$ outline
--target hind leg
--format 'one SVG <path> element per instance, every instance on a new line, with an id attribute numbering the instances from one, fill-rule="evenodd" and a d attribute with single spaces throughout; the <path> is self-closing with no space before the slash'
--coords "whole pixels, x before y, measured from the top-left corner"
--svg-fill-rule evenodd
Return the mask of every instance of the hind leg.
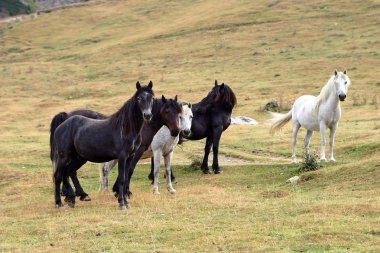
<path id="1" fill-rule="evenodd" d="M 206 140 L 206 142 L 204 150 L 204 156 L 203 161 L 201 165 L 201 169 L 204 174 L 211 174 L 211 172 L 209 168 L 208 167 L 208 158 L 211 148 L 212 143 L 212 139 L 211 137 L 207 137 Z"/>
<path id="2" fill-rule="evenodd" d="M 100 170 L 100 187 L 99 191 L 103 192 L 104 191 L 108 191 L 108 176 L 111 169 L 116 165 L 117 161 L 118 160 L 112 160 L 112 161 L 102 164 L 102 166 Z"/>
<path id="3" fill-rule="evenodd" d="M 325 147 L 326 143 L 325 136 L 326 126 L 324 122 L 320 122 L 320 126 L 321 142 L 321 155 L 320 160 L 321 162 L 325 162 L 326 161 L 325 152 Z"/>
<path id="4" fill-rule="evenodd" d="M 299 129 L 302 126 L 296 121 L 294 121 L 293 124 L 292 142 L 292 163 L 296 163 L 296 150 L 297 136 Z"/>
<path id="5" fill-rule="evenodd" d="M 164 160 L 167 177 L 166 175 L 166 185 L 169 192 L 173 194 L 177 191 L 173 188 L 171 178 L 171 165 L 173 152 L 171 152 L 166 156 L 165 155 Z"/>
<path id="6" fill-rule="evenodd" d="M 63 205 L 61 199 L 61 194 L 60 196 L 61 190 L 61 184 L 63 180 L 63 170 L 64 172 L 66 162 L 62 161 L 62 159 L 55 159 L 57 160 L 53 162 L 53 172 L 54 170 L 53 178 L 55 186 L 55 190 L 54 194 L 55 198 L 55 203 L 56 207 L 60 208 L 64 206 Z"/>
<path id="7" fill-rule="evenodd" d="M 74 185 L 75 189 L 75 195 L 79 197 L 81 201 L 91 201 L 91 199 L 85 191 L 84 193 L 84 191 L 80 184 L 78 179 L 76 170 L 72 172 L 71 171 L 70 177 Z M 79 166 L 80 168 L 83 164 Z"/>
<path id="8" fill-rule="evenodd" d="M 75 196 L 76 198 L 74 191 L 71 186 L 69 182 L 69 179 L 67 174 L 63 175 L 63 185 L 65 188 L 66 189 L 66 193 L 65 202 L 67 202 L 69 206 L 70 207 L 74 208 L 75 204 Z"/>
<path id="9" fill-rule="evenodd" d="M 306 155 L 309 155 L 310 152 L 309 147 L 310 140 L 312 136 L 313 132 L 314 131 L 308 130 L 307 131 L 307 132 L 305 136 L 304 142 L 304 146 Z"/>

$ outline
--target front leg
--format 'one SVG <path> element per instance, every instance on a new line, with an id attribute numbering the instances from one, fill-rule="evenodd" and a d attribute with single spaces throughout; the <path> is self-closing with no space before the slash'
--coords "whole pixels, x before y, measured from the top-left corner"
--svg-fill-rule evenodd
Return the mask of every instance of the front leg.
<path id="1" fill-rule="evenodd" d="M 211 172 L 208 167 L 208 158 L 211 148 L 212 143 L 212 139 L 211 137 L 207 137 L 206 140 L 206 142 L 204 150 L 204 156 L 203 161 L 201 167 L 202 172 L 205 174 L 211 174 Z"/>
<path id="2" fill-rule="evenodd" d="M 125 190 L 126 176 L 128 172 L 127 169 L 128 164 L 127 163 L 125 156 L 121 156 L 118 160 L 118 196 L 119 208 L 122 210 L 126 209 L 128 204 L 126 199 L 125 196 Z"/>
<path id="3" fill-rule="evenodd" d="M 169 154 L 164 157 L 164 160 L 166 172 L 166 184 L 167 188 L 170 193 L 174 194 L 177 191 L 173 188 L 172 184 L 171 175 L 171 165 L 173 152 L 170 152 Z"/>
<path id="4" fill-rule="evenodd" d="M 335 134 L 337 129 L 338 123 L 334 124 L 330 129 L 330 141 L 329 145 L 330 143 L 329 157 L 329 161 L 336 162 L 336 161 L 333 154 L 333 149 Z"/>
<path id="5" fill-rule="evenodd" d="M 326 127 L 325 123 L 321 121 L 320 124 L 321 143 L 321 156 L 320 160 L 321 162 L 325 162 L 326 161 L 325 152 L 325 143 L 326 145 L 325 135 Z"/>
<path id="6" fill-rule="evenodd" d="M 160 159 L 162 155 L 162 151 L 160 150 L 155 150 L 154 152 L 153 150 L 154 166 L 154 172 L 153 189 L 153 194 L 158 195 L 160 194 L 159 189 L 158 191 L 159 179 L 160 161 Z"/>
<path id="7" fill-rule="evenodd" d="M 218 162 L 218 156 L 219 144 L 221 136 L 223 129 L 222 127 L 215 127 L 213 133 L 213 162 L 212 167 L 215 174 L 223 173 L 220 170 Z"/>

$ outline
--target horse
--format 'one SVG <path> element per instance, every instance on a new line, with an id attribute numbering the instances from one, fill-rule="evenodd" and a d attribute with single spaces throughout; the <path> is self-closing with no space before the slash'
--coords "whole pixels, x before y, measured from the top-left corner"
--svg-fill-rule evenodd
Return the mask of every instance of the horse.
<path id="1" fill-rule="evenodd" d="M 50 148 L 53 145 L 54 133 L 57 127 L 61 124 L 67 119 L 75 115 L 80 115 L 84 116 L 88 118 L 97 119 L 105 119 L 109 116 L 90 110 L 76 110 L 68 113 L 64 112 L 61 112 L 55 115 L 52 120 L 50 126 Z M 84 191 L 80 185 L 76 176 L 76 171 L 74 171 L 70 176 L 75 186 L 75 195 L 78 196 L 81 201 L 90 201 L 91 199 L 85 191 L 84 193 Z M 67 191 L 65 187 L 63 185 L 62 190 L 62 195 L 67 196 Z M 50 156 L 52 162 L 53 160 L 53 149 L 51 149 L 51 153 Z"/>
<path id="2" fill-rule="evenodd" d="M 142 140 L 143 144 L 150 140 L 145 139 L 150 135 L 146 133 L 152 131 L 157 132 L 156 128 L 159 127 L 164 126 L 167 128 L 171 135 L 178 135 L 179 130 L 178 121 L 179 113 L 181 112 L 181 108 L 177 101 L 177 96 L 173 99 L 166 99 L 163 95 L 161 99 L 154 99 L 152 109 L 152 120 L 148 124 L 144 124 L 141 132 Z M 101 170 L 101 190 L 108 187 L 108 173 L 111 168 L 115 166 L 118 160 L 116 159 L 109 162 L 104 163 Z M 90 200 L 89 196 L 84 191 L 81 186 L 77 177 L 76 171 L 72 171 L 69 175 L 71 177 L 75 187 L 76 191 L 82 193 L 86 196 L 86 200 Z M 102 115 L 102 114 L 95 112 L 87 110 L 78 110 L 68 114 L 80 113 L 83 112 L 90 117 L 94 116 L 99 117 L 98 115 Z M 66 196 L 65 201 L 69 200 L 68 199 L 68 191 L 64 185 L 62 188 L 62 194 Z M 54 120 L 58 125 L 60 120 L 55 120 L 53 118 L 52 125 Z M 190 126 L 184 131 L 186 132 L 190 131 Z M 190 103 L 187 105 L 191 107 Z M 106 187 L 102 187 L 103 184 Z"/>
<path id="3" fill-rule="evenodd" d="M 131 160 L 135 152 L 141 141 L 140 133 L 144 122 L 148 122 L 153 118 L 152 110 L 154 94 L 152 88 L 154 84 L 150 81 L 147 86 L 142 86 L 138 81 L 136 84 L 136 92 L 119 110 L 110 117 L 102 120 L 98 119 L 92 119 L 77 115 L 71 117 L 58 126 L 55 131 L 51 148 L 51 153 L 53 157 L 53 181 L 55 185 L 55 203 L 58 208 L 64 207 L 60 197 L 60 186 L 62 181 L 68 191 L 68 204 L 71 208 L 75 206 L 75 194 L 68 180 L 68 175 L 73 171 L 77 170 L 88 161 L 99 163 L 106 162 L 117 158 L 119 163 L 118 171 L 120 179 L 119 182 L 119 191 L 124 193 L 126 178 L 129 172 L 129 168 Z M 122 210 L 127 208 L 128 204 L 124 194 L 120 194 L 118 198 L 119 208 Z"/>
<path id="4" fill-rule="evenodd" d="M 125 191 L 123 191 L 127 193 L 127 197 L 130 198 L 132 194 L 129 187 L 132 176 L 136 165 L 139 160 L 143 155 L 146 150 L 148 150 L 151 144 L 154 137 L 167 120 L 165 114 L 162 113 L 168 110 L 166 108 L 161 106 L 159 101 L 156 102 L 158 103 L 153 105 L 153 116 L 152 121 L 148 124 L 144 124 L 142 131 L 142 138 L 140 146 L 138 147 L 132 160 L 131 161 L 130 168 Z M 168 101 L 172 107 L 176 108 L 175 115 L 177 120 L 176 123 L 176 128 L 174 129 L 168 125 L 170 132 L 170 136 L 175 137 L 180 133 L 179 124 L 179 117 L 182 111 L 181 107 L 177 101 L 177 95 L 174 100 L 170 99 Z M 121 192 L 117 186 L 119 185 L 119 175 L 113 187 L 113 192 L 115 192 L 115 196 L 120 196 Z"/>
<path id="5" fill-rule="evenodd" d="M 157 195 L 160 194 L 158 190 L 158 179 L 160 167 L 160 159 L 162 155 L 164 157 L 166 177 L 166 185 L 169 192 L 173 194 L 177 191 L 172 187 L 171 174 L 171 165 L 172 157 L 174 149 L 177 144 L 179 139 L 179 135 L 175 136 L 172 136 L 168 127 L 164 125 L 159 130 L 154 136 L 150 146 L 143 154 L 140 159 L 151 158 L 151 164 L 153 168 L 154 172 L 154 179 L 153 194 Z M 182 110 L 180 117 L 180 129 L 183 134 L 187 136 L 191 134 L 191 125 L 193 116 L 190 103 L 184 102 L 180 103 Z M 108 176 L 109 172 L 116 164 L 118 160 L 114 160 L 104 164 L 100 170 L 100 191 L 106 191 L 108 188 Z"/>
<path id="6" fill-rule="evenodd" d="M 180 136 L 180 144 L 183 140 L 183 137 L 189 140 L 198 140 L 206 138 L 206 142 L 204 150 L 204 155 L 200 170 L 205 174 L 210 174 L 212 173 L 208 166 L 208 158 L 212 145 L 213 151 L 213 160 L 212 167 L 215 174 L 222 173 L 219 166 L 218 159 L 219 144 L 222 134 L 229 126 L 231 122 L 231 114 L 233 109 L 237 103 L 236 97 L 232 89 L 227 84 L 223 83 L 219 85 L 217 80 L 215 80 L 214 86 L 205 98 L 204 98 L 198 103 L 192 105 L 193 118 L 191 129 L 191 134 L 188 136 Z M 148 178 L 152 180 L 154 179 L 154 173 L 152 168 Z M 172 182 L 175 178 L 172 171 Z"/>
<path id="7" fill-rule="evenodd" d="M 296 155 L 295 150 L 297 139 L 297 133 L 301 126 L 307 130 L 304 140 L 304 146 L 306 155 L 309 155 L 309 144 L 313 131 L 320 131 L 321 139 L 321 155 L 320 159 L 323 163 L 326 161 L 325 150 L 325 136 L 326 128 L 330 128 L 330 142 L 329 161 L 335 162 L 333 151 L 334 139 L 341 113 L 340 102 L 346 100 L 348 88 L 351 83 L 346 71 L 338 72 L 336 69 L 334 73 L 330 78 L 317 97 L 309 95 L 302 96 L 296 99 L 291 109 L 287 114 L 276 120 L 272 125 L 270 131 L 272 135 L 279 130 L 288 122 L 292 120 L 293 129 L 292 138 L 292 163 L 296 163 Z"/>

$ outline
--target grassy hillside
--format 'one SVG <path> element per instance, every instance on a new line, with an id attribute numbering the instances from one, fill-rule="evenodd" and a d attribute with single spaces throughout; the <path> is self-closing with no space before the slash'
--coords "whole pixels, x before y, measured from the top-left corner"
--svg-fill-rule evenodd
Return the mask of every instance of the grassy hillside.
<path id="1" fill-rule="evenodd" d="M 252 1 L 244 0 L 222 1 L 211 0 L 201 1 L 116 1 L 94 0 L 88 6 L 55 11 L 26 22 L 0 25 L 0 202 L 0 251 L 140 252 L 327 252 L 380 252 L 380 119 L 378 105 L 380 86 L 377 67 L 380 63 L 380 34 L 379 25 L 380 3 L 376 1 Z M 152 195 L 150 183 L 146 179 L 148 165 L 138 165 L 132 186 L 133 193 L 132 208 L 124 213 L 117 210 L 117 203 L 111 194 L 98 194 L 98 164 L 87 164 L 79 172 L 82 183 L 93 199 L 90 203 L 78 203 L 77 208 L 60 210 L 54 208 L 48 138 L 50 120 L 57 112 L 88 108 L 110 114 L 118 109 L 133 93 L 136 79 L 146 83 L 152 79 L 156 94 L 174 97 L 177 93 L 181 100 L 196 103 L 209 92 L 215 79 L 229 84 L 236 93 L 239 103 L 232 116 L 245 115 L 257 119 L 260 124 L 252 127 L 232 126 L 222 135 L 221 152 L 224 157 L 222 175 L 204 175 L 185 166 L 194 158 L 202 155 L 204 142 L 188 142 L 176 150 L 174 157 L 174 169 L 178 179 L 177 194 L 173 196 L 163 190 L 158 197 Z M 295 174 L 297 166 L 289 165 L 291 150 L 291 129 L 288 125 L 279 136 L 271 137 L 268 132 L 268 115 L 259 108 L 272 98 L 279 100 L 283 108 L 290 109 L 293 100 L 303 94 L 317 95 L 335 69 L 347 69 L 352 82 L 346 102 L 342 103 L 343 114 L 336 137 L 335 148 L 337 163 L 327 164 L 317 172 L 309 173 L 304 182 L 296 186 L 285 185 L 286 179 Z M 319 152 L 320 136 L 315 132 L 310 148 Z M 304 131 L 300 131 L 297 154 L 301 157 Z M 113 171 L 111 182 L 117 174 Z"/>

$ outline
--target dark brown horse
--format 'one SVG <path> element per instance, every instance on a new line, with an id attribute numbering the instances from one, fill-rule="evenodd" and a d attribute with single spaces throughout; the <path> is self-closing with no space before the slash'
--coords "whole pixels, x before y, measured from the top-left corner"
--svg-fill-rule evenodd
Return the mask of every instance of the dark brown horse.
<path id="1" fill-rule="evenodd" d="M 55 131 L 51 147 L 51 151 L 53 163 L 53 177 L 55 185 L 55 202 L 58 207 L 63 206 L 60 196 L 60 186 L 62 181 L 68 191 L 68 200 L 69 206 L 74 207 L 75 203 L 75 194 L 69 183 L 68 177 L 72 172 L 77 170 L 88 161 L 101 163 L 117 159 L 119 164 L 118 171 L 120 179 L 119 184 L 119 191 L 123 193 L 119 195 L 118 200 L 120 209 L 125 209 L 128 205 L 124 191 L 131 160 L 135 152 L 141 141 L 140 135 L 144 120 L 148 122 L 152 119 L 153 93 L 151 81 L 148 86 L 141 86 L 138 81 L 136 84 L 137 91 L 117 112 L 107 119 L 98 120 L 76 115 L 71 117 L 62 123 Z"/>
<path id="2" fill-rule="evenodd" d="M 198 140 L 206 138 L 203 161 L 201 167 L 202 172 L 209 175 L 211 172 L 208 167 L 208 157 L 212 146 L 213 149 L 213 159 L 212 168 L 214 173 L 217 174 L 221 173 L 218 160 L 219 143 L 223 132 L 229 127 L 231 120 L 231 115 L 233 108 L 237 105 L 237 100 L 235 95 L 231 88 L 226 84 L 222 83 L 220 86 L 216 79 L 214 86 L 207 96 L 200 101 L 199 103 L 193 104 L 192 109 L 193 115 L 191 131 L 191 135 L 184 138 L 191 140 Z M 151 172 L 149 175 L 149 179 L 153 180 L 153 166 L 151 166 Z M 172 181 L 176 181 L 172 171 Z"/>

